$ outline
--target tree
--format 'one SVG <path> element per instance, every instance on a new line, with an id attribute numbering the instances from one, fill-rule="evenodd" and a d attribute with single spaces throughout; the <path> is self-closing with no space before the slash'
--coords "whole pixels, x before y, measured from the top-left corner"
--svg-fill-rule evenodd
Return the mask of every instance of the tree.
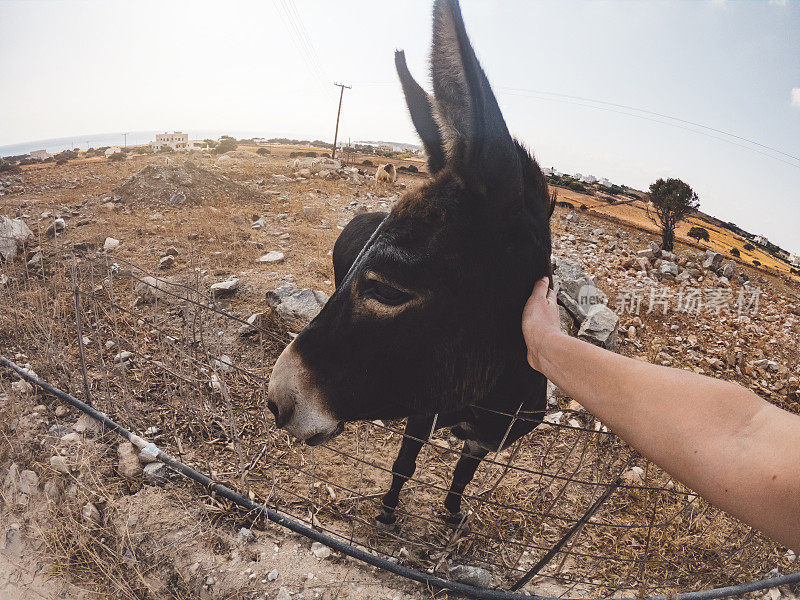
<path id="1" fill-rule="evenodd" d="M 740 257 L 740 252 L 737 248 L 733 247 L 735 248 L 731 248 L 730 253 L 732 255 L 738 257 Z"/>
<path id="2" fill-rule="evenodd" d="M 112 154 L 107 158 L 111 161 L 114 162 L 119 162 L 125 160 L 125 154 L 121 152 L 117 152 Z"/>
<path id="3" fill-rule="evenodd" d="M 257 154 L 262 155 L 267 155 L 271 153 L 269 149 L 261 147 L 256 152 Z"/>
<path id="4" fill-rule="evenodd" d="M 662 248 L 670 252 L 674 246 L 674 233 L 676 225 L 699 207 L 698 196 L 689 185 L 680 180 L 671 178 L 666 180 L 660 178 L 650 186 L 650 203 L 647 208 L 649 218 L 660 228 L 662 236 Z"/>
<path id="5" fill-rule="evenodd" d="M 238 146 L 238 143 L 236 139 L 229 136 L 222 136 L 219 143 L 212 151 L 215 154 L 223 154 L 230 151 L 236 150 Z"/>
<path id="6" fill-rule="evenodd" d="M 706 242 L 710 241 L 710 236 L 708 230 L 702 227 L 698 226 L 694 226 L 689 229 L 688 236 L 694 238 L 698 243 L 701 239 Z"/>
<path id="7" fill-rule="evenodd" d="M 749 243 L 745 243 L 743 247 L 744 249 L 748 251 L 752 251 L 755 250 L 755 246 Z"/>

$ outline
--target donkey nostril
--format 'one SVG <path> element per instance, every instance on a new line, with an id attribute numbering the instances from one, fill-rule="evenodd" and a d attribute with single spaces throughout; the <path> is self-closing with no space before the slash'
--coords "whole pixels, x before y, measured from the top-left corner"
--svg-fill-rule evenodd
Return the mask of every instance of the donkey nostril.
<path id="1" fill-rule="evenodd" d="M 268 400 L 268 408 L 272 413 L 275 417 L 277 421 L 277 419 L 279 415 L 279 411 L 276 403 L 271 400 Z"/>
<path id="2" fill-rule="evenodd" d="M 292 418 L 294 411 L 294 404 L 285 409 L 282 414 L 277 404 L 271 400 L 268 400 L 268 407 L 275 417 L 276 424 L 278 428 L 283 428 Z"/>

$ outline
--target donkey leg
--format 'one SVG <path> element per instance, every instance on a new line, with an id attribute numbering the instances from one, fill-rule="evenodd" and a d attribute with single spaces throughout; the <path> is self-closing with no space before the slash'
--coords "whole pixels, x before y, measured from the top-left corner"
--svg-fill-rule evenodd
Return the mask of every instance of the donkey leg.
<path id="1" fill-rule="evenodd" d="M 375 518 L 380 522 L 388 525 L 393 524 L 396 520 L 395 510 L 399 502 L 399 495 L 403 486 L 414 473 L 416 468 L 416 459 L 425 441 L 429 438 L 433 424 L 433 417 L 410 417 L 407 422 L 401 447 L 392 469 L 393 475 L 391 486 L 389 490 L 382 499 L 383 511 Z"/>
<path id="2" fill-rule="evenodd" d="M 466 440 L 463 447 L 462 454 L 455 468 L 452 483 L 444 503 L 449 514 L 445 520 L 449 525 L 458 525 L 464 520 L 465 516 L 461 511 L 462 495 L 466 487 L 471 481 L 481 461 L 489 451 L 472 440 Z"/>

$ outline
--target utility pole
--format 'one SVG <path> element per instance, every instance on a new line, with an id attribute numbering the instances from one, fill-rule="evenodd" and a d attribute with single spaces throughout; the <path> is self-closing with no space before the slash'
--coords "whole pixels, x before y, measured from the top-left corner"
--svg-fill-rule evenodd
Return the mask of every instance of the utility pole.
<path id="1" fill-rule="evenodd" d="M 340 87 L 340 96 L 337 114 L 337 117 L 335 133 L 332 152 L 331 155 L 332 159 L 335 159 L 336 155 L 336 149 L 338 134 L 339 121 L 343 96 L 344 89 L 352 89 L 352 86 L 347 86 L 343 84 L 338 83 L 334 83 L 334 85 Z"/>
<path id="2" fill-rule="evenodd" d="M 124 136 L 124 144 L 126 148 L 127 146 L 127 133 L 123 133 L 122 135 Z"/>

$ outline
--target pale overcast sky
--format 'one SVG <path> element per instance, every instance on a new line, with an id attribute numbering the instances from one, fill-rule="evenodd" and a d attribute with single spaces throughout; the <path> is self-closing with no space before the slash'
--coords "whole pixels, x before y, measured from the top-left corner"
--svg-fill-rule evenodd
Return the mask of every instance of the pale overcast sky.
<path id="1" fill-rule="evenodd" d="M 461 0 L 468 31 L 503 108 L 510 130 L 534 151 L 541 164 L 569 172 L 589 173 L 643 189 L 658 177 L 680 177 L 697 190 L 704 210 L 770 238 L 789 250 L 800 252 L 800 133 L 800 1 L 722 1 L 608 2 L 504 0 Z M 309 138 L 332 139 L 338 93 L 333 80 L 354 85 L 345 94 L 340 137 L 416 142 L 392 66 L 394 48 L 405 48 L 411 70 L 427 87 L 430 33 L 429 0 L 340 2 L 322 0 L 74 2 L 66 1 L 0 2 L 0 145 L 39 139 L 95 133 L 161 129 L 241 131 Z"/>

